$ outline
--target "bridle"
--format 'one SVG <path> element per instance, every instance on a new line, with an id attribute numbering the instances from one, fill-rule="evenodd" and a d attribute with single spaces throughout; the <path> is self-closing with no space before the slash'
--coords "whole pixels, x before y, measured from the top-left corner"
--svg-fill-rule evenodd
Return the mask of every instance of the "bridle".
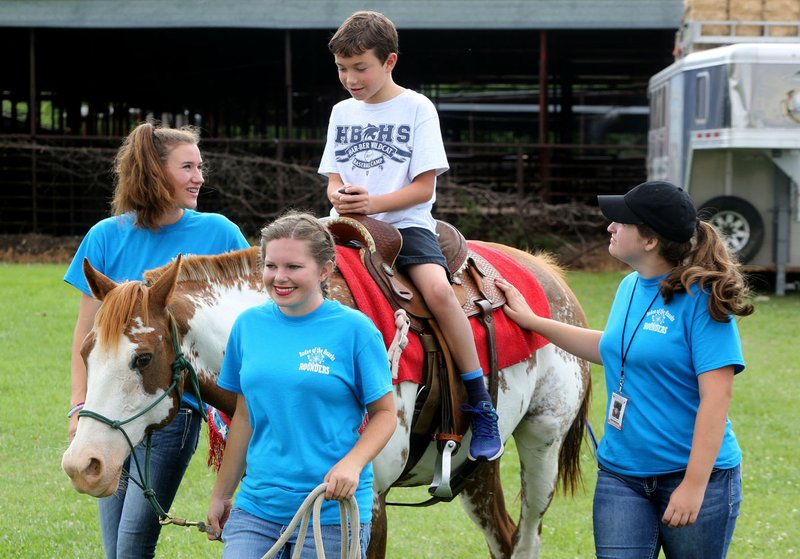
<path id="1" fill-rule="evenodd" d="M 167 312 L 169 319 L 173 348 L 176 357 L 171 365 L 172 375 L 171 384 L 159 398 L 143 410 L 124 420 L 112 420 L 102 415 L 84 408 L 78 414 L 78 418 L 87 417 L 95 420 L 121 432 L 130 448 L 132 457 L 141 482 L 129 475 L 129 479 L 142 489 L 144 495 L 159 518 L 159 522 L 163 525 L 172 523 L 172 518 L 161 506 L 158 502 L 150 481 L 151 431 L 147 434 L 143 470 L 135 453 L 135 446 L 126 432 L 122 427 L 149 412 L 170 394 L 173 390 L 177 390 L 179 382 L 183 374 L 187 373 L 203 419 L 207 422 L 207 416 L 200 392 L 199 381 L 195 370 L 181 351 L 176 322 L 171 308 L 167 307 Z"/>

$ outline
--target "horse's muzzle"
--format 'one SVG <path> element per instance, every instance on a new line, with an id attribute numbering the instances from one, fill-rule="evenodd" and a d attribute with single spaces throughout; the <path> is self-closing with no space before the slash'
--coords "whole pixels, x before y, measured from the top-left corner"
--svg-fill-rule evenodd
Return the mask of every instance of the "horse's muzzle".
<path id="1" fill-rule="evenodd" d="M 109 460 L 98 454 L 93 453 L 87 449 L 75 449 L 73 443 L 62 456 L 62 468 L 70 479 L 75 490 L 81 493 L 88 494 L 97 498 L 111 496 L 116 490 L 121 476 L 122 464 L 116 467 L 110 466 Z"/>

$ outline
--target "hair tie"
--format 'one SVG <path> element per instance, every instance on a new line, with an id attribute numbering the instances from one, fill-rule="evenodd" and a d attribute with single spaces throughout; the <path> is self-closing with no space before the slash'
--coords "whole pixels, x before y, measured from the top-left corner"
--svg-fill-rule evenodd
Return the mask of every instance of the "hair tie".
<path id="1" fill-rule="evenodd" d="M 71 418 L 76 412 L 78 412 L 84 408 L 85 404 L 85 402 L 80 402 L 71 408 L 67 414 L 67 418 Z"/>

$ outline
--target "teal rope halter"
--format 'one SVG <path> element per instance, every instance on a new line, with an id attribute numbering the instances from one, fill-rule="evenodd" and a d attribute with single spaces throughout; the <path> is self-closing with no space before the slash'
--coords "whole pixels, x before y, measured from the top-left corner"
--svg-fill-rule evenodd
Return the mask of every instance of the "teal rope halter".
<path id="1" fill-rule="evenodd" d="M 203 419 L 207 422 L 207 416 L 200 392 L 199 382 L 196 372 L 181 350 L 177 330 L 176 322 L 170 306 L 167 310 L 169 318 L 173 347 L 176 357 L 171 365 L 172 377 L 170 386 L 160 397 L 145 409 L 125 420 L 112 420 L 102 415 L 84 408 L 78 414 L 78 418 L 85 417 L 91 418 L 121 432 L 130 448 L 132 457 L 141 482 L 137 481 L 132 475 L 128 478 L 142 489 L 144 495 L 159 518 L 161 524 L 171 524 L 171 518 L 159 503 L 150 482 L 151 433 L 147 433 L 145 451 L 144 470 L 141 466 L 134 450 L 134 445 L 126 432 L 122 427 L 149 412 L 176 389 L 183 373 L 187 373 Z"/>

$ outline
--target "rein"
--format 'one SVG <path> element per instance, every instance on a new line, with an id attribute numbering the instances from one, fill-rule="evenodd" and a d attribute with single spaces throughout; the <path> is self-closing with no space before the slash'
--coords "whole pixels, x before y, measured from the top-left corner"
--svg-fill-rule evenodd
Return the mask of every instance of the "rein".
<path id="1" fill-rule="evenodd" d="M 208 420 L 200 392 L 199 381 L 195 370 L 181 351 L 176 322 L 171 307 L 167 308 L 174 352 L 176 357 L 171 365 L 172 375 L 171 384 L 163 394 L 148 407 L 129 418 L 124 420 L 112 420 L 102 415 L 84 408 L 78 412 L 78 418 L 87 417 L 95 420 L 121 432 L 130 448 L 132 457 L 141 482 L 129 475 L 129 480 L 142 489 L 144 495 L 158 517 L 160 525 L 174 524 L 184 526 L 197 526 L 200 531 L 208 531 L 205 522 L 190 522 L 180 518 L 174 518 L 161 508 L 151 484 L 150 477 L 151 433 L 147 433 L 144 464 L 143 470 L 136 455 L 134 445 L 126 432 L 122 427 L 147 413 L 164 400 L 172 391 L 177 389 L 180 380 L 183 374 L 187 373 L 203 419 Z"/>

